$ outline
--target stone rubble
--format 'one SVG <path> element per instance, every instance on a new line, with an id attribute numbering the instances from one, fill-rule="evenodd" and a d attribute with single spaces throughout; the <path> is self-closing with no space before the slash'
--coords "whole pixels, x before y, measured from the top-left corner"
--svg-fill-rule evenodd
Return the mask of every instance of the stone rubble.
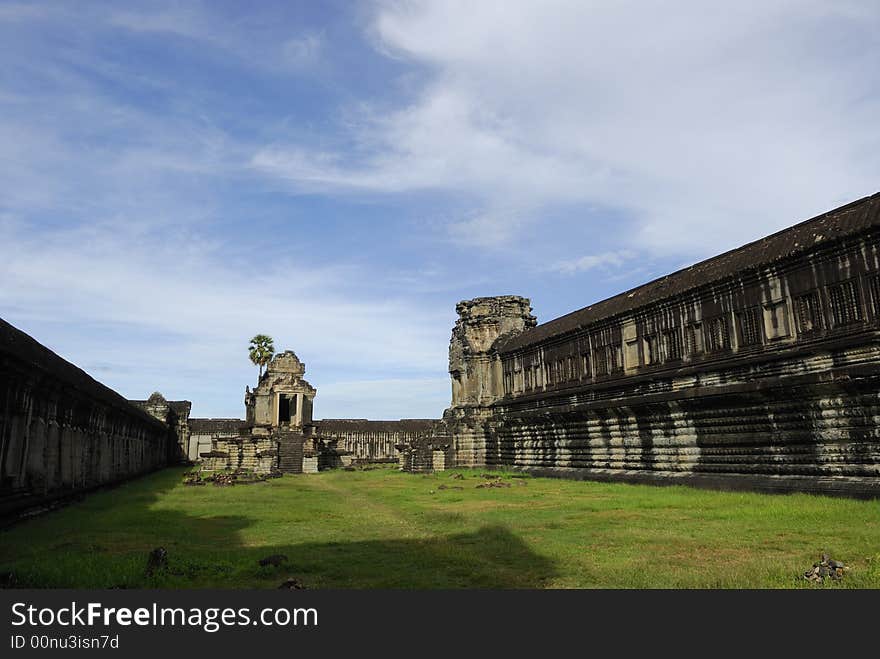
<path id="1" fill-rule="evenodd" d="M 821 583 L 827 578 L 834 580 L 839 580 L 843 578 L 845 571 L 850 570 L 843 562 L 832 559 L 826 554 L 822 554 L 820 562 L 814 563 L 812 568 L 808 570 L 804 573 L 803 578 L 810 581 Z"/>
<path id="2" fill-rule="evenodd" d="M 290 578 L 277 587 L 278 589 L 285 590 L 301 590 L 306 589 L 306 586 L 296 579 Z"/>
<path id="3" fill-rule="evenodd" d="M 489 488 L 510 488 L 511 484 L 498 478 L 498 479 L 489 481 L 476 485 L 476 489 Z"/>
<path id="4" fill-rule="evenodd" d="M 211 483 L 218 487 L 222 487 L 236 485 L 243 485 L 262 482 L 272 478 L 277 478 L 282 475 L 280 471 L 275 470 L 265 473 L 256 473 L 246 470 L 240 470 L 230 471 L 232 472 L 222 472 L 205 475 L 205 472 L 192 472 L 185 475 L 184 480 L 184 485 L 191 486 L 201 486 Z"/>

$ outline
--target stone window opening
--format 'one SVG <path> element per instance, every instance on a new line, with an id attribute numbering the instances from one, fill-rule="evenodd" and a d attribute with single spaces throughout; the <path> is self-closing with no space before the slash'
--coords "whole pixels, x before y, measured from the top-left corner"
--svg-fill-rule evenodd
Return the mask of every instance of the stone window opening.
<path id="1" fill-rule="evenodd" d="M 666 361 L 673 361 L 681 358 L 681 336 L 676 328 L 669 330 L 664 330 L 662 335 L 663 337 L 662 347 L 665 354 Z"/>
<path id="2" fill-rule="evenodd" d="M 510 362 L 508 359 L 504 364 L 503 377 L 503 382 L 504 390 L 505 394 L 513 394 L 513 375 Z M 453 375 L 454 379 L 456 376 L 456 372 Z"/>
<path id="3" fill-rule="evenodd" d="M 676 360 L 680 360 L 682 357 L 681 337 L 678 329 L 671 329 L 663 332 L 663 337 L 665 346 L 666 358 L 671 361 Z"/>
<path id="4" fill-rule="evenodd" d="M 706 348 L 708 352 L 715 352 L 724 350 L 729 348 L 730 344 L 727 320 L 723 315 L 707 320 L 706 343 Z"/>
<path id="5" fill-rule="evenodd" d="M 604 346 L 596 349 L 594 363 L 595 361 L 595 372 L 597 376 L 603 376 L 609 374 L 609 367 L 608 352 Z"/>
<path id="6" fill-rule="evenodd" d="M 834 327 L 850 325 L 859 322 L 863 319 L 862 307 L 860 303 L 858 286 L 855 280 L 850 280 L 828 288 L 831 305 L 832 316 Z"/>
<path id="7" fill-rule="evenodd" d="M 869 280 L 869 289 L 873 312 L 874 316 L 880 316 L 880 274 L 873 274 Z"/>
<path id="8" fill-rule="evenodd" d="M 613 374 L 623 370 L 622 355 L 622 347 L 619 345 L 605 346 L 609 354 L 610 369 Z"/>
<path id="9" fill-rule="evenodd" d="M 739 313 L 740 336 L 741 346 L 747 346 L 758 345 L 762 344 L 761 324 L 761 315 L 758 307 L 751 307 Z"/>
<path id="10" fill-rule="evenodd" d="M 591 372 L 590 356 L 588 352 L 581 353 L 582 378 L 586 379 L 591 377 L 592 373 Z"/>
<path id="11" fill-rule="evenodd" d="M 292 419 L 295 417 L 297 410 L 297 396 L 294 394 L 279 394 L 279 424 L 290 424 Z"/>
<path id="12" fill-rule="evenodd" d="M 799 296 L 795 300 L 795 313 L 799 333 L 809 333 L 821 329 L 821 314 L 820 310 L 818 292 L 814 290 Z"/>
<path id="13" fill-rule="evenodd" d="M 659 344 L 657 334 L 652 334 L 650 335 L 646 335 L 643 340 L 644 360 L 645 365 L 653 365 L 658 363 L 661 361 L 659 353 Z"/>
<path id="14" fill-rule="evenodd" d="M 685 329 L 685 338 L 686 346 L 685 348 L 689 356 L 693 356 L 701 354 L 703 352 L 702 329 L 702 323 L 690 323 Z"/>

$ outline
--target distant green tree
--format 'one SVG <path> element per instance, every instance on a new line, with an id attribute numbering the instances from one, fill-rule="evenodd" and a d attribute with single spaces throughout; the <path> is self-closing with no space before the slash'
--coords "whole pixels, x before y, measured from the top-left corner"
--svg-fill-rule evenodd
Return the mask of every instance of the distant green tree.
<path id="1" fill-rule="evenodd" d="M 261 379 L 263 367 L 267 365 L 271 360 L 274 354 L 274 346 L 272 337 L 263 334 L 259 334 L 250 339 L 249 354 L 249 358 L 254 364 L 259 366 L 259 379 Z"/>

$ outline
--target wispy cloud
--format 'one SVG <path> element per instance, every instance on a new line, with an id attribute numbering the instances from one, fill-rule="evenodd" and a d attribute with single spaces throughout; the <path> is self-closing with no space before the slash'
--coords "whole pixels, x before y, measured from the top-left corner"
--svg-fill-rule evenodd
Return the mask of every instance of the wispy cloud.
<path id="1" fill-rule="evenodd" d="M 286 26 L 273 21 L 231 21 L 214 12 L 209 4 L 196 2 L 183 5 L 174 3 L 144 10 L 132 9 L 115 9 L 106 18 L 106 25 L 135 33 L 171 36 L 193 41 L 217 50 L 247 65 L 271 71 L 309 72 L 319 64 L 323 41 L 321 34 L 304 26 L 290 25 Z"/>
<path id="2" fill-rule="evenodd" d="M 213 383 L 224 382 L 223 410 L 236 409 L 237 391 L 230 391 L 229 382 L 249 382 L 252 377 L 245 350 L 248 337 L 263 331 L 275 336 L 277 349 L 294 347 L 316 372 L 318 385 L 334 373 L 411 374 L 434 371 L 444 360 L 449 322 L 448 313 L 424 311 L 403 300 L 351 297 L 351 282 L 363 275 L 334 263 L 320 269 L 285 259 L 253 270 L 224 266 L 215 246 L 201 234 L 96 225 L 31 236 L 28 224 L 7 217 L 0 225 L 6 238 L 0 246 L 4 285 L 0 291 L 0 308 L 11 310 L 17 320 L 43 326 L 63 355 L 72 352 L 65 342 L 74 340 L 80 366 L 99 367 L 109 383 L 133 397 L 142 394 L 130 387 L 152 376 L 167 395 L 184 395 L 198 402 L 217 398 Z M 114 336 L 110 342 L 100 336 L 71 336 L 77 327 L 102 329 Z M 410 407 L 391 395 L 384 409 L 405 415 Z M 340 409 L 332 387 L 321 395 L 324 409 Z"/>
<path id="3" fill-rule="evenodd" d="M 617 251 L 586 255 L 575 259 L 560 261 L 546 268 L 550 271 L 570 275 L 591 270 L 602 267 L 618 268 L 623 265 L 634 257 L 634 252 L 627 250 Z"/>
<path id="4" fill-rule="evenodd" d="M 450 222 L 452 236 L 474 229 L 481 247 L 492 232 L 508 243 L 528 224 L 545 223 L 544 205 L 558 202 L 594 204 L 623 209 L 634 219 L 628 237 L 643 248 L 661 252 L 706 254 L 750 239 L 876 189 L 880 173 L 880 123 L 880 96 L 871 82 L 880 68 L 880 9 L 867 3 L 788 2 L 745 3 L 722 13 L 700 2 L 595 4 L 562 0 L 550 3 L 380 2 L 373 27 L 383 52 L 427 68 L 426 81 L 412 102 L 357 123 L 353 140 L 370 148 L 353 158 L 347 153 L 314 153 L 294 145 L 274 145 L 256 152 L 252 162 L 256 168 L 299 185 L 389 193 L 420 190 L 441 190 L 469 194 L 483 201 L 485 214 Z M 517 222 L 497 219 L 517 206 Z"/>

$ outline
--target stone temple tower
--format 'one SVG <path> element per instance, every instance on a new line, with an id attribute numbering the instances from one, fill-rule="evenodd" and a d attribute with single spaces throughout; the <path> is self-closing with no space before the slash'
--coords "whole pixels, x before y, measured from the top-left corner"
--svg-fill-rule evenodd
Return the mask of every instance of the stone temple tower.
<path id="1" fill-rule="evenodd" d="M 276 355 L 268 365 L 266 372 L 253 392 L 248 392 L 245 399 L 248 424 L 252 426 L 254 435 L 267 434 L 272 430 L 282 429 L 301 432 L 312 424 L 312 408 L 316 390 L 304 379 L 305 367 L 293 351 L 288 350 Z"/>
<path id="2" fill-rule="evenodd" d="M 454 463 L 461 466 L 481 466 L 485 464 L 486 440 L 486 423 L 488 419 L 488 407 L 503 396 L 503 385 L 501 361 L 496 347 L 500 342 L 535 326 L 537 321 L 531 313 L 530 299 L 518 296 L 481 297 L 459 302 L 456 307 L 459 317 L 452 331 L 449 352 L 449 370 L 452 382 L 452 403 L 444 414 L 454 451 Z"/>

